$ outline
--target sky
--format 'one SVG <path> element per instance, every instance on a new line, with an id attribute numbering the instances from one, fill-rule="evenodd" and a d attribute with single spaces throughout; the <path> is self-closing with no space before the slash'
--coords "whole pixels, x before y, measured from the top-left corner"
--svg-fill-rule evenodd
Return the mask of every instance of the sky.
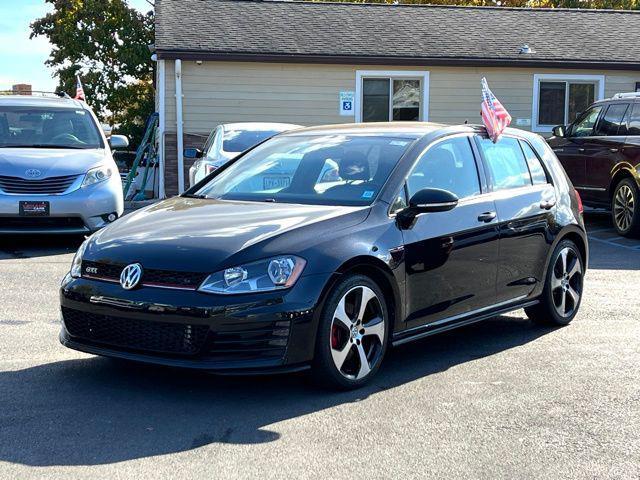
<path id="1" fill-rule="evenodd" d="M 44 0 L 0 0 L 0 90 L 10 90 L 12 85 L 19 83 L 27 83 L 32 84 L 34 90 L 53 91 L 57 85 L 57 80 L 52 77 L 53 72 L 44 65 L 52 49 L 45 37 L 39 37 L 30 41 L 30 22 L 46 14 L 50 8 L 50 4 L 45 4 Z M 129 4 L 143 11 L 148 11 L 150 5 L 144 0 L 128 0 Z"/>

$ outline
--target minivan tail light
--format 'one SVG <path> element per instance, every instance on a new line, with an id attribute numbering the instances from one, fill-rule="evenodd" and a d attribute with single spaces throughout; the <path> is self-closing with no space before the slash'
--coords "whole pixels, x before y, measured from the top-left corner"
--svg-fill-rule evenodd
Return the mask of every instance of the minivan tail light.
<path id="1" fill-rule="evenodd" d="M 583 215 L 584 209 L 583 203 L 581 197 L 577 189 L 574 188 L 574 191 L 576 196 L 578 207 L 578 212 Z"/>

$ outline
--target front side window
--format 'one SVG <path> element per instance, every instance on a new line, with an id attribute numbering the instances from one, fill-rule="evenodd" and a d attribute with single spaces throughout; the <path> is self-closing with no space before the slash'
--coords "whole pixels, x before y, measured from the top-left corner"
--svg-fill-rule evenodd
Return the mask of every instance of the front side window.
<path id="1" fill-rule="evenodd" d="M 255 148 L 223 170 L 193 195 L 202 197 L 226 200 L 331 205 L 362 206 L 371 204 L 381 190 L 393 168 L 407 149 L 416 140 L 414 136 L 347 135 L 335 134 L 276 137 Z"/>
<path id="2" fill-rule="evenodd" d="M 591 136 L 599 115 L 602 109 L 602 106 L 597 106 L 590 109 L 581 116 L 571 127 L 569 133 L 569 137 L 580 137 Z"/>
<path id="3" fill-rule="evenodd" d="M 104 147 L 98 128 L 90 113 L 81 108 L 77 109 L 44 107 L 6 106 L 0 106 L 0 148 L 14 148 L 18 147 L 31 148 L 56 148 L 95 149 Z"/>
<path id="4" fill-rule="evenodd" d="M 410 121 L 417 121 L 421 120 L 422 90 L 422 80 L 407 78 L 362 78 L 362 121 L 367 122 Z"/>
<path id="5" fill-rule="evenodd" d="M 480 193 L 480 186 L 477 168 L 474 155 L 468 137 L 456 137 L 438 143 L 426 151 L 418 161 L 407 180 L 407 184 L 410 197 L 423 188 L 436 188 L 450 191 L 460 198 L 466 198 Z"/>
<path id="6" fill-rule="evenodd" d="M 565 125 L 572 122 L 591 104 L 596 100 L 596 92 L 600 81 L 578 80 L 542 80 L 537 83 L 537 116 L 535 120 L 538 127 L 552 127 L 558 125 Z"/>
<path id="7" fill-rule="evenodd" d="M 517 139 L 510 137 L 504 137 L 494 144 L 490 139 L 478 137 L 478 144 L 488 168 L 494 190 L 503 190 L 533 185 L 527 163 L 522 150 Z"/>
<path id="8" fill-rule="evenodd" d="M 599 136 L 615 136 L 626 133 L 626 113 L 628 109 L 628 104 L 613 104 L 609 106 L 604 114 L 598 122 L 595 130 L 594 135 Z"/>

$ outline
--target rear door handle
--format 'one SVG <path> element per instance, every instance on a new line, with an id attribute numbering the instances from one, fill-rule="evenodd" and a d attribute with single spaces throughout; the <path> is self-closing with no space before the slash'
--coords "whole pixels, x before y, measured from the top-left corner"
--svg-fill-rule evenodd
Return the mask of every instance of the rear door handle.
<path id="1" fill-rule="evenodd" d="M 612 153 L 616 153 L 620 150 L 618 148 L 612 147 L 614 148 L 610 148 L 609 151 Z"/>
<path id="2" fill-rule="evenodd" d="M 540 208 L 542 209 L 549 210 L 555 206 L 556 202 L 555 200 L 550 200 L 548 201 L 542 201 L 540 204 Z"/>
<path id="3" fill-rule="evenodd" d="M 585 148 L 578 148 L 578 152 L 583 153 L 585 152 Z"/>
<path id="4" fill-rule="evenodd" d="M 491 212 L 485 212 L 479 215 L 478 217 L 478 221 L 488 223 L 495 219 L 497 217 L 497 213 L 493 211 Z"/>

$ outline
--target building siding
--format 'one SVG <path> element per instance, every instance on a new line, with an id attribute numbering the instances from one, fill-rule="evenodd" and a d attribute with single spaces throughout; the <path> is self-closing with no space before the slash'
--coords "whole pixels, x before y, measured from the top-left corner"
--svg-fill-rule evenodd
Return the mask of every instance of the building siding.
<path id="1" fill-rule="evenodd" d="M 183 106 L 185 146 L 198 146 L 215 126 L 221 123 L 249 121 L 271 121 L 311 125 L 354 122 L 354 117 L 338 115 L 338 95 L 340 91 L 356 91 L 356 70 L 385 70 L 430 71 L 428 120 L 446 123 L 480 122 L 480 79 L 485 76 L 494 92 L 515 119 L 532 119 L 533 74 L 555 73 L 605 75 L 605 98 L 619 92 L 635 90 L 635 82 L 640 81 L 640 72 L 512 68 L 441 67 L 392 67 L 356 65 L 294 64 L 233 62 L 203 62 L 200 66 L 194 61 L 183 61 Z M 177 192 L 177 154 L 175 150 L 176 115 L 174 62 L 166 61 L 166 114 L 167 146 L 166 163 L 167 173 L 166 188 L 169 195 Z"/>

